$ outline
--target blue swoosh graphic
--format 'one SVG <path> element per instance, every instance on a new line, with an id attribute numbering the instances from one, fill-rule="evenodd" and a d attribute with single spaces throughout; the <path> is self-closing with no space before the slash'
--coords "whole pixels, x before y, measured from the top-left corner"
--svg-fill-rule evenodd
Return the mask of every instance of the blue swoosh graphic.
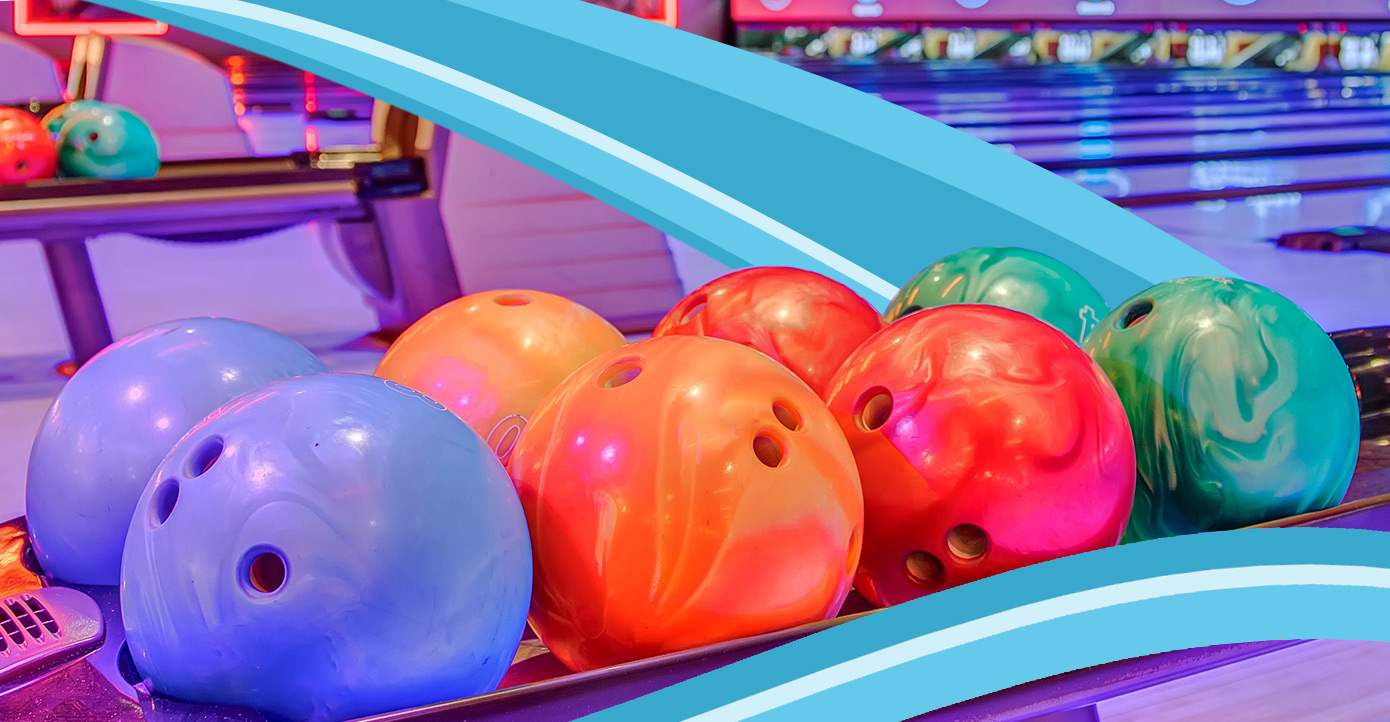
<path id="1" fill-rule="evenodd" d="M 679 238 L 731 266 L 792 265 L 822 272 L 851 285 L 881 308 L 909 276 L 945 254 L 980 245 L 1017 245 L 1053 255 L 1088 277 L 1113 304 L 1156 282 L 1189 275 L 1235 275 L 1130 213 L 1003 150 L 884 101 L 747 52 L 575 0 L 414 0 L 408 13 L 384 11 L 382 4 L 337 0 L 281 0 L 256 4 L 237 0 L 109 0 L 113 7 L 166 21 L 280 60 L 378 97 L 489 145 Z"/>
<path id="2" fill-rule="evenodd" d="M 1021 569 L 875 613 L 589 717 L 594 722 L 673 720 L 708 722 L 818 719 L 850 714 L 856 720 L 898 721 L 1020 684 L 1087 667 L 1150 654 L 1219 644 L 1286 639 L 1345 639 L 1390 641 L 1390 616 L 1383 613 L 1390 596 L 1390 534 L 1336 529 L 1262 529 L 1205 534 L 1126 545 Z"/>

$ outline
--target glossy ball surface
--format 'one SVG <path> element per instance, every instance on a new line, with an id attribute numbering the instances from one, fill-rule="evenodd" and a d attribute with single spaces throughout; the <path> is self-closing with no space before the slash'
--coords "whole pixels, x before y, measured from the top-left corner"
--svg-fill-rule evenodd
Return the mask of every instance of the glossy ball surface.
<path id="1" fill-rule="evenodd" d="M 192 702 L 250 707 L 290 720 L 339 721 L 486 693 L 496 688 L 518 649 L 530 594 L 531 559 L 523 512 L 505 471 L 478 436 L 439 404 L 397 384 L 365 375 L 327 374 L 281 381 L 245 395 L 212 415 L 175 447 L 141 498 L 127 540 L 121 599 L 131 658 L 159 696 Z"/>
<path id="2" fill-rule="evenodd" d="M 159 145 L 150 126 L 133 112 L 122 107 L 103 103 L 75 109 L 65 115 L 57 136 L 60 169 L 65 176 L 107 179 L 135 179 L 153 177 L 161 166 Z"/>
<path id="3" fill-rule="evenodd" d="M 137 501 L 154 471 L 177 441 L 210 413 L 240 395 L 271 382 L 299 375 L 324 373 L 328 369 L 309 351 L 286 336 L 252 324 L 227 319 L 198 318 L 156 325 L 114 343 L 81 367 L 61 390 L 40 425 L 29 459 L 26 494 L 26 513 L 37 558 L 46 573 L 71 584 L 112 585 L 118 583 L 123 543 Z"/>
<path id="4" fill-rule="evenodd" d="M 42 118 L 41 123 L 50 136 L 56 139 L 61 131 L 64 123 L 71 114 L 87 109 L 98 108 L 104 104 L 99 101 L 82 99 L 69 102 L 52 109 Z"/>
<path id="5" fill-rule="evenodd" d="M 1016 310 L 1048 322 L 1079 344 L 1109 310 L 1102 296 L 1085 278 L 1064 264 L 1046 255 L 1026 249 L 1009 247 L 981 247 L 952 254 L 920 272 L 903 287 L 889 306 L 886 317 L 890 322 L 919 310 L 951 304 L 985 304 Z"/>
<path id="6" fill-rule="evenodd" d="M 855 453 L 865 497 L 864 551 L 855 588 L 874 604 L 888 606 L 1019 567 L 1117 544 L 1124 530 L 1134 492 L 1135 455 L 1123 405 L 1099 367 L 1058 329 L 1018 312 L 992 306 L 956 305 L 922 311 L 888 326 L 852 355 L 833 383 L 828 402 Z"/>
<path id="7" fill-rule="evenodd" d="M 390 347 L 374 374 L 415 389 L 446 405 L 483 437 L 505 463 L 540 401 L 571 373 L 598 355 L 624 345 L 627 339 L 602 317 L 583 306 L 551 294 L 534 291 L 495 291 L 469 295 L 442 306 L 414 324 Z"/>
<path id="8" fill-rule="evenodd" d="M 654 336 L 687 335 L 707 336 L 739 343 L 763 352 L 792 370 L 818 394 L 823 393 L 830 379 L 850 353 L 884 325 L 876 309 L 846 286 L 819 274 L 794 268 L 761 267 L 736 271 L 715 280 L 696 290 L 674 307 L 652 332 Z"/>
<path id="9" fill-rule="evenodd" d="M 0 107 L 0 185 L 18 185 L 53 178 L 56 172 L 57 150 L 52 140 L 35 117 L 21 110 Z"/>
<path id="10" fill-rule="evenodd" d="M 758 352 L 730 342 L 701 337 L 677 336 L 648 339 L 599 357 L 572 375 L 543 403 L 519 443 L 510 468 L 530 523 L 537 565 L 531 622 L 546 646 L 571 669 L 587 670 L 785 628 L 833 617 L 846 598 L 859 553 L 863 503 L 851 453 L 826 406 L 790 371 Z"/>
<path id="11" fill-rule="evenodd" d="M 1109 376 L 1128 409 L 1138 453 L 1138 486 L 1127 541 L 1235 528 L 1326 508 L 1342 502 L 1357 461 L 1360 423 L 1356 393 L 1346 361 L 1326 333 L 1296 305 L 1271 290 L 1243 281 L 1218 278 L 1191 278 L 1161 284 L 1135 296 L 1110 314 L 1085 345 Z"/>

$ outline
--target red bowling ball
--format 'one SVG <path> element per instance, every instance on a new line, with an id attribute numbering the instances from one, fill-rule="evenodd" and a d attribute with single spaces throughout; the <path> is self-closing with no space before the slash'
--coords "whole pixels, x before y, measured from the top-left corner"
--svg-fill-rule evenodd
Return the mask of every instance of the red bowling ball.
<path id="1" fill-rule="evenodd" d="M 704 285 L 675 306 L 654 330 L 653 336 L 692 335 L 707 336 L 731 341 L 759 350 L 789 368 L 818 394 L 823 394 L 832 376 L 852 351 L 884 325 L 878 311 L 849 288 L 820 274 L 793 268 L 761 267 L 736 271 Z"/>
<path id="2" fill-rule="evenodd" d="M 1042 321 L 999 307 L 959 305 L 925 310 L 889 325 L 854 353 L 833 380 L 827 399 L 856 456 L 865 499 L 864 547 L 855 587 L 872 602 L 885 607 L 1023 566 L 1117 544 L 1125 530 L 1135 490 L 1135 454 L 1124 406 L 1102 371 L 1074 341 Z"/>
<path id="3" fill-rule="evenodd" d="M 20 110 L 0 107 L 0 185 L 18 185 L 54 177 L 57 165 L 57 150 L 55 144 L 38 119 L 26 112 Z"/>

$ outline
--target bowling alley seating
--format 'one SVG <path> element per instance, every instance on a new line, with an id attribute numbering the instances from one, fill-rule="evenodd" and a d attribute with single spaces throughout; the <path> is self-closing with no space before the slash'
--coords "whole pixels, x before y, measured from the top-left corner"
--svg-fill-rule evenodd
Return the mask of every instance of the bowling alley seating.
<path id="1" fill-rule="evenodd" d="M 0 105 L 12 105 L 28 103 L 36 100 L 43 104 L 60 103 L 63 97 L 56 60 L 41 50 L 12 35 L 0 33 L 0 89 Z"/>
<path id="2" fill-rule="evenodd" d="M 240 158 L 251 155 L 251 144 L 238 122 L 230 83 L 222 70 L 204 58 L 188 50 L 159 39 L 138 37 L 119 37 L 109 41 L 100 99 L 130 108 L 150 123 L 161 144 L 161 156 L 164 161 Z"/>
<path id="3" fill-rule="evenodd" d="M 527 288 L 556 294 L 585 305 L 627 333 L 648 331 L 684 294 L 665 235 L 603 202 L 470 139 L 451 134 L 441 191 L 441 208 L 464 290 L 470 293 L 507 288 Z"/>

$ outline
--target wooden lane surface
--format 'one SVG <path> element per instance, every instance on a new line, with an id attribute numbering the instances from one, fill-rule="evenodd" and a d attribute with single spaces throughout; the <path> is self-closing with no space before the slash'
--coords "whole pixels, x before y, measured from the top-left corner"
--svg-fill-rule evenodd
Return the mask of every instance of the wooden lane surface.
<path id="1" fill-rule="evenodd" d="M 1318 640 L 1109 700 L 1098 705 L 1101 719 L 1107 722 L 1390 722 L 1390 644 L 1325 640 Z"/>
<path id="2" fill-rule="evenodd" d="M 1098 705 L 1102 721 L 1112 722 L 1390 722 L 1390 643 L 1318 640 L 1115 698 Z M 1375 476 L 1376 486 L 1390 486 L 1390 438 L 1363 442 L 1357 471 L 1362 480 Z"/>

